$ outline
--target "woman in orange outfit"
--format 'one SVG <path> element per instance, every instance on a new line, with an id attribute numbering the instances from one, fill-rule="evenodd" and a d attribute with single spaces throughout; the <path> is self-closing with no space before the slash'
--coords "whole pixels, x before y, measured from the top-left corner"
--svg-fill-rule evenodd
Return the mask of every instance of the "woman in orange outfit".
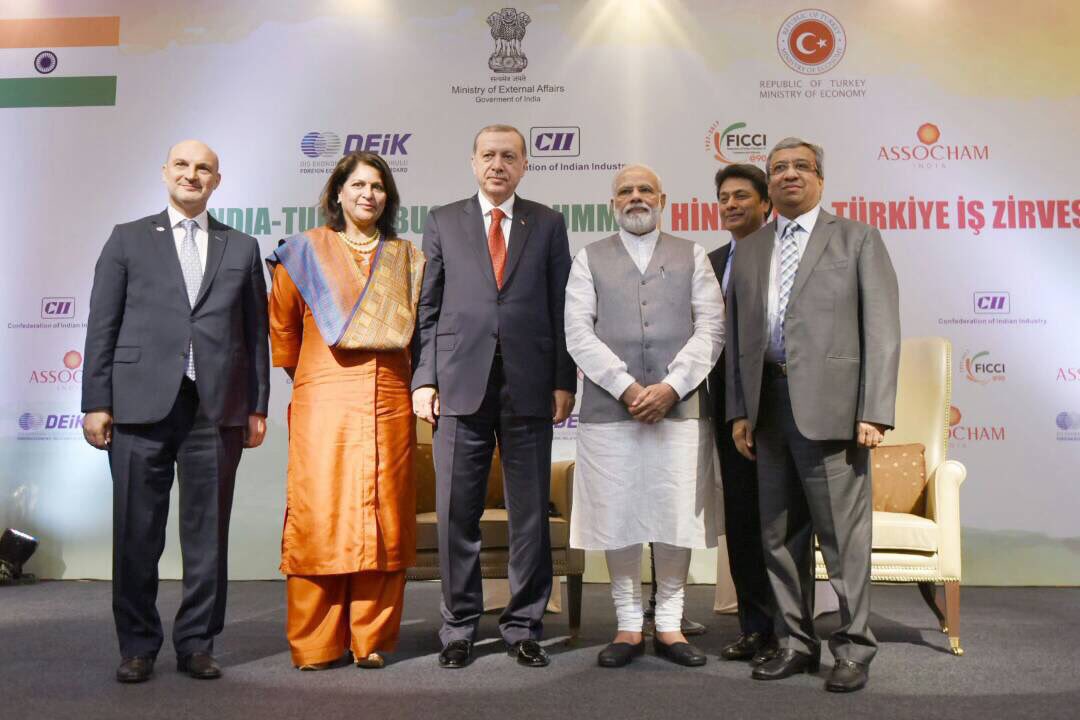
<path id="1" fill-rule="evenodd" d="M 382 667 L 384 653 L 395 648 L 400 629 L 406 569 L 415 559 L 415 481 L 413 471 L 415 424 L 410 398 L 410 347 L 424 262 L 423 254 L 410 242 L 396 237 L 392 226 L 401 202 L 389 166 L 375 153 L 357 152 L 342 157 L 327 182 L 320 199 L 328 224 L 288 239 L 267 259 L 274 276 L 269 308 L 273 365 L 283 367 L 294 380 L 290 407 L 286 514 L 282 542 L 282 571 L 287 577 L 287 634 L 294 664 L 301 670 L 326 669 L 349 649 L 359 667 Z"/>

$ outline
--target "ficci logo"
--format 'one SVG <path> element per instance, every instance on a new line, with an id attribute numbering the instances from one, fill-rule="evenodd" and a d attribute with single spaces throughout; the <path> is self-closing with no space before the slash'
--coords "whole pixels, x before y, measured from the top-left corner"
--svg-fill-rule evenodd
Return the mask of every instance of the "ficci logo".
<path id="1" fill-rule="evenodd" d="M 963 360 L 963 368 L 967 380 L 981 385 L 985 385 L 995 382 L 1003 382 L 1006 378 L 1006 364 L 1002 362 L 995 362 L 990 359 L 990 352 L 985 350 L 974 354 L 965 353 Z"/>

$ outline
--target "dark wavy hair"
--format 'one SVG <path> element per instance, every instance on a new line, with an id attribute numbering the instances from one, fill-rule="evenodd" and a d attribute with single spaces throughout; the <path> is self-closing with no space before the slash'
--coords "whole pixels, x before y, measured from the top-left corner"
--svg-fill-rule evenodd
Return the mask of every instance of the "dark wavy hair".
<path id="1" fill-rule="evenodd" d="M 740 178 L 749 181 L 761 199 L 770 202 L 766 217 L 772 213 L 772 203 L 770 198 L 766 173 L 756 166 L 748 164 L 731 164 L 720 169 L 716 174 L 714 180 L 717 196 L 719 196 L 720 188 L 724 181 L 730 178 Z"/>
<path id="2" fill-rule="evenodd" d="M 358 151 L 344 155 L 337 163 L 323 189 L 320 198 L 320 206 L 326 217 L 328 226 L 335 231 L 342 231 L 346 228 L 344 214 L 337 197 L 343 185 L 360 163 L 379 171 L 387 196 L 383 211 L 375 225 L 384 238 L 396 237 L 394 226 L 400 205 L 400 196 L 390 168 L 384 159 L 379 154 L 363 151 Z"/>

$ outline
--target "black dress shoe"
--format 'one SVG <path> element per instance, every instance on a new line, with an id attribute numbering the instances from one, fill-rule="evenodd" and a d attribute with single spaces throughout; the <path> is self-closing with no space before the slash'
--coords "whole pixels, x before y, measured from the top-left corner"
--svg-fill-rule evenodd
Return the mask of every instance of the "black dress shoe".
<path id="1" fill-rule="evenodd" d="M 155 658 L 146 656 L 123 658 L 116 672 L 116 681 L 123 683 L 140 683 L 148 680 L 152 677 Z"/>
<path id="2" fill-rule="evenodd" d="M 463 668 L 470 664 L 472 660 L 472 643 L 467 640 L 456 640 L 447 644 L 439 653 L 438 660 L 440 667 L 447 668 Z"/>
<path id="3" fill-rule="evenodd" d="M 825 683 L 825 689 L 830 692 L 852 692 L 862 689 L 868 683 L 868 666 L 846 659 L 837 659 L 834 666 Z"/>
<path id="4" fill-rule="evenodd" d="M 521 640 L 508 647 L 508 655 L 512 657 L 516 657 L 518 664 L 528 667 L 547 667 L 550 663 L 550 659 L 547 653 L 536 640 Z"/>
<path id="5" fill-rule="evenodd" d="M 776 657 L 780 650 L 778 643 L 775 637 L 771 637 L 764 643 L 750 660 L 751 666 L 757 666 L 769 661 Z"/>
<path id="6" fill-rule="evenodd" d="M 639 643 L 633 644 L 622 642 L 612 642 L 598 654 L 598 664 L 602 667 L 615 668 L 627 666 L 635 657 L 643 656 L 645 648 L 644 637 Z"/>
<path id="7" fill-rule="evenodd" d="M 684 617 L 681 622 L 681 631 L 684 636 L 697 636 L 705 634 L 707 630 L 706 626 L 702 624 Z"/>
<path id="8" fill-rule="evenodd" d="M 752 678 L 758 680 L 777 680 L 786 678 L 799 673 L 816 673 L 820 666 L 820 655 L 812 655 L 791 649 L 780 649 L 772 659 L 754 668 L 752 672 Z"/>
<path id="9" fill-rule="evenodd" d="M 720 652 L 721 659 L 732 661 L 737 660 L 746 660 L 754 657 L 764 644 L 764 638 L 760 633 L 755 632 L 741 635 L 733 642 L 723 647 Z"/>
<path id="10" fill-rule="evenodd" d="M 185 672 L 193 678 L 200 679 L 217 679 L 221 677 L 222 670 L 211 654 L 202 652 L 198 652 L 178 658 L 177 668 L 178 672 Z"/>
<path id="11" fill-rule="evenodd" d="M 683 642 L 677 642 L 669 645 L 662 642 L 654 636 L 653 644 L 655 653 L 659 656 L 681 665 L 689 667 L 704 666 L 707 661 L 707 656 L 701 651 L 689 643 Z"/>

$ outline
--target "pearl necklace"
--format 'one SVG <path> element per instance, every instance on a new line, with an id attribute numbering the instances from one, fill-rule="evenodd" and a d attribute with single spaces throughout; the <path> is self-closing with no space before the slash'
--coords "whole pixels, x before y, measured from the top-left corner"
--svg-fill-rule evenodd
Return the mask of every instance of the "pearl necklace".
<path id="1" fill-rule="evenodd" d="M 336 232 L 346 246 L 358 252 L 367 253 L 375 249 L 380 241 L 381 237 L 378 230 L 371 239 L 364 241 L 354 241 L 343 231 Z"/>

